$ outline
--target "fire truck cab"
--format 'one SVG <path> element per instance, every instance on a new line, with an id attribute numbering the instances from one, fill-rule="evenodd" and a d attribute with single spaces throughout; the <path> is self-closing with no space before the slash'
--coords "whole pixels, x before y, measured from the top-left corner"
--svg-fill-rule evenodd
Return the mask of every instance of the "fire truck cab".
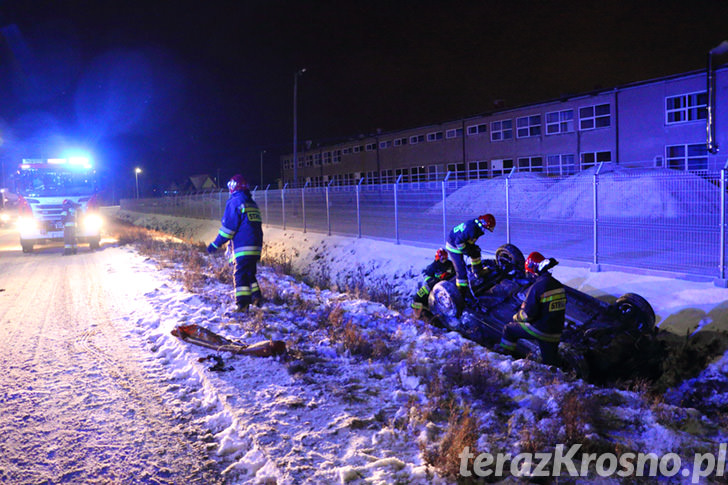
<path id="1" fill-rule="evenodd" d="M 64 225 L 62 221 L 63 201 L 67 199 L 79 205 L 77 237 L 79 243 L 86 242 L 92 250 L 100 248 L 100 231 L 103 221 L 98 210 L 98 203 L 95 171 L 87 158 L 78 157 L 65 159 L 24 159 L 14 177 L 15 191 L 18 195 L 18 229 L 23 252 L 33 252 L 34 245 L 51 241 L 63 241 Z"/>

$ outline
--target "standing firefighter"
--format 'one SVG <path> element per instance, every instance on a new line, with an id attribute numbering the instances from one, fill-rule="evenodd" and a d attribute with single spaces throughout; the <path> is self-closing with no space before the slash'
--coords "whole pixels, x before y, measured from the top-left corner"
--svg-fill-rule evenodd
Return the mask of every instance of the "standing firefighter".
<path id="1" fill-rule="evenodd" d="M 539 252 L 531 252 L 525 262 L 525 269 L 528 274 L 535 276 L 535 280 L 528 289 L 525 298 L 518 313 L 513 316 L 514 321 L 504 327 L 502 339 L 499 346 L 510 353 L 516 349 L 516 343 L 518 339 L 528 339 L 537 341 L 541 350 L 542 362 L 548 365 L 558 365 L 558 346 L 564 326 L 566 303 L 566 294 L 563 285 L 551 275 L 548 270 L 559 263 L 553 258 L 546 259 Z"/>
<path id="2" fill-rule="evenodd" d="M 230 240 L 232 247 L 232 253 L 229 260 L 235 264 L 234 274 L 235 286 L 236 311 L 242 312 L 247 310 L 251 303 L 259 305 L 262 299 L 256 276 L 257 266 L 261 254 L 263 239 L 262 222 L 259 208 L 252 198 L 246 181 L 239 173 L 232 177 L 228 183 L 230 194 L 221 222 L 222 226 L 215 240 L 208 246 L 207 251 L 211 254 Z"/>
<path id="3" fill-rule="evenodd" d="M 456 286 L 466 301 L 471 301 L 473 297 L 469 284 L 464 256 L 469 256 L 472 269 L 477 276 L 482 271 L 481 252 L 480 247 L 475 243 L 479 237 L 483 235 L 486 229 L 492 233 L 496 224 L 493 214 L 484 214 L 475 219 L 466 221 L 454 227 L 450 232 L 446 241 L 446 249 L 455 267 L 456 273 Z"/>
<path id="4" fill-rule="evenodd" d="M 69 199 L 65 199 L 62 204 L 61 218 L 64 228 L 64 250 L 63 255 L 77 254 L 77 225 L 79 205 Z"/>
<path id="5" fill-rule="evenodd" d="M 430 293 L 435 284 L 440 281 L 452 278 L 455 274 L 455 269 L 453 263 L 448 259 L 448 255 L 444 248 L 440 248 L 436 252 L 434 261 L 424 269 L 422 273 L 425 277 L 423 284 L 414 297 L 411 306 L 414 310 L 414 316 L 419 318 L 424 310 L 429 310 L 428 299 Z"/>

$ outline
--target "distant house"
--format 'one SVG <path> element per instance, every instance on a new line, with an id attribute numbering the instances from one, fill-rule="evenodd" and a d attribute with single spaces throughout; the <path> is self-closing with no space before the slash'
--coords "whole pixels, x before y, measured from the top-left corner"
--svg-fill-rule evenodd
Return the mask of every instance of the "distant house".
<path id="1" fill-rule="evenodd" d="M 197 191 L 201 191 L 212 190 L 217 189 L 217 186 L 210 176 L 206 174 L 201 174 L 195 175 L 189 177 L 186 183 L 183 185 L 182 190 L 186 192 Z"/>

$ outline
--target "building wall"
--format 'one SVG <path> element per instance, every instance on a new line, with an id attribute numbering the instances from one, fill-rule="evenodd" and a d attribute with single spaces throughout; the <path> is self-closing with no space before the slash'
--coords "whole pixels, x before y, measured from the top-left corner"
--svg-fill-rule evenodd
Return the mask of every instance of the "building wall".
<path id="1" fill-rule="evenodd" d="M 719 170 L 726 164 L 726 155 L 703 153 L 706 141 L 706 72 L 694 72 L 620 87 L 442 123 L 371 136 L 312 150 L 303 150 L 298 171 L 299 183 L 309 181 L 316 186 L 333 180 L 338 183 L 356 183 L 361 176 L 371 183 L 391 182 L 401 173 L 406 181 L 441 178 L 446 171 L 458 172 L 457 178 L 480 178 L 501 175 L 515 165 L 519 171 L 536 171 L 563 175 L 588 168 L 600 161 L 610 161 L 627 165 L 647 167 L 661 166 L 691 170 Z M 728 111 L 728 67 L 715 72 L 716 84 L 716 140 L 719 146 L 727 143 Z M 284 180 L 292 180 L 293 172 L 290 155 L 282 157 Z"/>

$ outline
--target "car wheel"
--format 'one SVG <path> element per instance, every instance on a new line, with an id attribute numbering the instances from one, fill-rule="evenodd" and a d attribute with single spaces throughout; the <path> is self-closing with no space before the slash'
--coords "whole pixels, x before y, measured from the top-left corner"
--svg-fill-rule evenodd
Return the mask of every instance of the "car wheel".
<path id="1" fill-rule="evenodd" d="M 497 263 L 501 269 L 510 274 L 514 272 L 524 271 L 525 257 L 519 248 L 512 244 L 504 244 L 497 249 L 495 258 Z"/>
<path id="2" fill-rule="evenodd" d="M 454 282 L 450 281 L 441 281 L 434 286 L 429 296 L 428 302 L 430 311 L 437 317 L 441 323 L 449 329 L 456 329 L 459 325 L 459 318 L 464 307 L 464 301 Z"/>
<path id="3" fill-rule="evenodd" d="M 588 364 L 583 353 L 578 351 L 577 349 L 570 345 L 562 342 L 559 346 L 559 355 L 561 362 L 561 368 L 567 372 L 573 372 L 577 377 L 585 380 L 589 379 L 590 372 Z"/>
<path id="4" fill-rule="evenodd" d="M 637 294 L 633 293 L 626 293 L 617 299 L 614 304 L 621 320 L 632 323 L 636 329 L 645 334 L 649 334 L 653 332 L 655 325 L 655 314 L 653 308 L 644 298 Z"/>
<path id="5" fill-rule="evenodd" d="M 21 241 L 22 251 L 24 253 L 31 253 L 33 250 L 34 244 L 32 243 Z"/>
<path id="6" fill-rule="evenodd" d="M 92 250 L 98 250 L 100 247 L 100 239 L 98 238 L 94 238 L 89 241 L 89 248 Z"/>

